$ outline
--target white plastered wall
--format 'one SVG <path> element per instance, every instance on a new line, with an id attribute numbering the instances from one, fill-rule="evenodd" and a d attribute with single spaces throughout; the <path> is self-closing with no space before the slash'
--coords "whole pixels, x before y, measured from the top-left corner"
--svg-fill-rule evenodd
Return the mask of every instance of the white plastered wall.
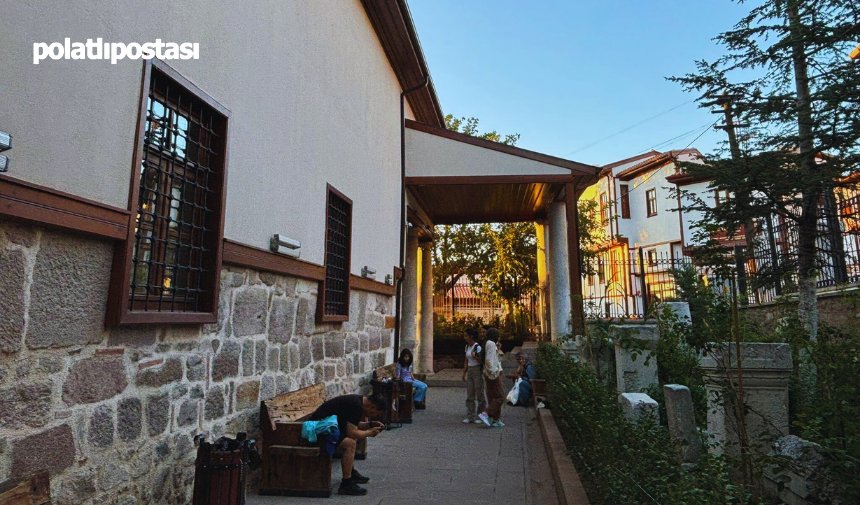
<path id="1" fill-rule="evenodd" d="M 384 275 L 397 263 L 399 232 L 399 85 L 359 0 L 299 1 L 262 0 L 184 1 L 157 0 L 145 3 L 107 1 L 42 0 L 19 3 L 0 18 L 0 129 L 14 135 L 10 176 L 121 208 L 127 208 L 143 61 L 48 60 L 32 65 L 33 44 L 102 37 L 106 42 L 147 42 L 156 40 L 200 43 L 200 60 L 171 60 L 169 64 L 231 111 L 226 222 L 226 238 L 265 249 L 272 234 L 280 233 L 302 241 L 302 259 L 323 263 L 326 183 L 330 183 L 354 201 L 352 273 L 367 264 Z"/>

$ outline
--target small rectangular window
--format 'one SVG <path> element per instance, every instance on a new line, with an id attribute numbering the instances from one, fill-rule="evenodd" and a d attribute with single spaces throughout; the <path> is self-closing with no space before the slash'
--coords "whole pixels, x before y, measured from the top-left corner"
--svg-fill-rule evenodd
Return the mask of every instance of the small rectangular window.
<path id="1" fill-rule="evenodd" d="M 656 266 L 658 262 L 657 253 L 658 252 L 654 249 L 647 251 L 648 262 L 650 266 Z"/>
<path id="2" fill-rule="evenodd" d="M 348 321 L 349 311 L 352 212 L 352 201 L 329 184 L 327 198 L 325 257 L 326 277 L 319 295 L 322 310 L 317 310 L 321 322 Z"/>
<path id="3" fill-rule="evenodd" d="M 228 111 L 162 62 L 152 59 L 145 67 L 144 96 L 142 97 L 131 199 L 132 216 L 128 242 L 116 249 L 117 258 L 112 276 L 112 296 L 108 317 L 109 324 L 134 323 L 213 322 L 216 316 L 223 228 Z"/>
<path id="4" fill-rule="evenodd" d="M 629 185 L 623 184 L 621 186 L 620 184 L 621 216 L 622 219 L 630 219 L 630 210 L 629 189 Z"/>
<path id="5" fill-rule="evenodd" d="M 729 194 L 728 190 L 721 190 L 717 189 L 714 190 L 715 196 L 715 203 L 716 207 L 720 207 L 721 204 L 728 202 L 729 198 Z"/>
<path id="6" fill-rule="evenodd" d="M 657 203 L 656 188 L 646 191 L 647 215 L 649 217 L 657 215 Z"/>
<path id="7" fill-rule="evenodd" d="M 610 212 L 608 198 L 607 194 L 605 192 L 600 194 L 600 206 L 601 224 L 604 225 L 608 224 L 609 220 L 609 214 Z"/>

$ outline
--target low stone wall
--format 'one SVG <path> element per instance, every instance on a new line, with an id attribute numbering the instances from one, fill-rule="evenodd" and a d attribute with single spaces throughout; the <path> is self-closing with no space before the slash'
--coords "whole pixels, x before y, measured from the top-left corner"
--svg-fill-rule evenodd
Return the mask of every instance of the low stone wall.
<path id="1" fill-rule="evenodd" d="M 823 322 L 830 326 L 843 328 L 851 325 L 855 325 L 860 317 L 860 290 L 856 287 L 847 289 L 819 292 L 818 297 L 819 321 Z M 765 333 L 773 332 L 775 324 L 783 318 L 797 313 L 797 302 L 789 300 L 782 303 L 770 303 L 745 307 L 741 307 L 741 313 L 749 321 L 759 326 Z"/>
<path id="2" fill-rule="evenodd" d="M 393 331 L 384 327 L 393 313 L 393 298 L 365 292 L 351 293 L 350 321 L 340 324 L 315 325 L 317 283 L 253 270 L 223 268 L 218 324 L 177 326 L 142 325 L 109 329 L 103 328 L 113 250 L 109 242 L 0 221 L 0 476 L 0 482 L 41 469 L 50 469 L 53 504 L 93 503 L 190 503 L 195 453 L 192 436 L 206 431 L 211 439 L 245 430 L 255 437 L 258 432 L 260 400 L 324 381 L 330 396 L 358 392 L 367 385 L 372 370 L 393 361 Z"/>

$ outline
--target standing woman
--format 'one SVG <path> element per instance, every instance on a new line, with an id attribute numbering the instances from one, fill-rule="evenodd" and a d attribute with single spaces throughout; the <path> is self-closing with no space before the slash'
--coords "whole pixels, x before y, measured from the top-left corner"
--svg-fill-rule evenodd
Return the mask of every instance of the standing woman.
<path id="1" fill-rule="evenodd" d="M 466 357 L 464 365 L 462 380 L 466 382 L 467 389 L 466 408 L 467 417 L 463 421 L 464 424 L 481 422 L 476 417 L 476 412 L 483 412 L 486 408 L 487 404 L 484 389 L 484 383 L 480 358 L 482 351 L 482 346 L 477 342 L 478 332 L 468 327 L 465 332 L 464 339 L 466 343 L 465 352 Z"/>
<path id="2" fill-rule="evenodd" d="M 486 411 L 481 413 L 478 417 L 489 427 L 502 427 L 505 425 L 500 420 L 501 411 L 505 396 L 503 384 L 503 377 L 501 376 L 502 368 L 499 358 L 499 351 L 495 341 L 499 339 L 499 331 L 492 327 L 487 329 L 486 334 L 486 339 L 484 343 L 484 355 L 483 374 L 485 379 L 488 404 Z"/>
<path id="3" fill-rule="evenodd" d="M 415 410 L 425 409 L 425 399 L 427 388 L 426 384 L 414 378 L 412 373 L 413 365 L 413 355 L 411 350 L 404 348 L 401 353 L 396 366 L 395 373 L 395 377 L 405 382 L 413 384 Z"/>

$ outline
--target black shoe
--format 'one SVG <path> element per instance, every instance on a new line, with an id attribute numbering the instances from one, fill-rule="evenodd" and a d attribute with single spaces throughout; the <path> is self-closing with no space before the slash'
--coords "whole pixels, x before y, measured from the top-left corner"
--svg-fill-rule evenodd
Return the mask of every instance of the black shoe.
<path id="1" fill-rule="evenodd" d="M 365 484 L 369 482 L 371 478 L 361 475 L 357 470 L 353 469 L 351 475 L 351 481 L 357 484 Z"/>
<path id="2" fill-rule="evenodd" d="M 361 496 L 367 494 L 367 490 L 359 486 L 354 482 L 350 479 L 344 479 L 341 483 L 338 489 L 338 494 L 342 495 Z"/>

